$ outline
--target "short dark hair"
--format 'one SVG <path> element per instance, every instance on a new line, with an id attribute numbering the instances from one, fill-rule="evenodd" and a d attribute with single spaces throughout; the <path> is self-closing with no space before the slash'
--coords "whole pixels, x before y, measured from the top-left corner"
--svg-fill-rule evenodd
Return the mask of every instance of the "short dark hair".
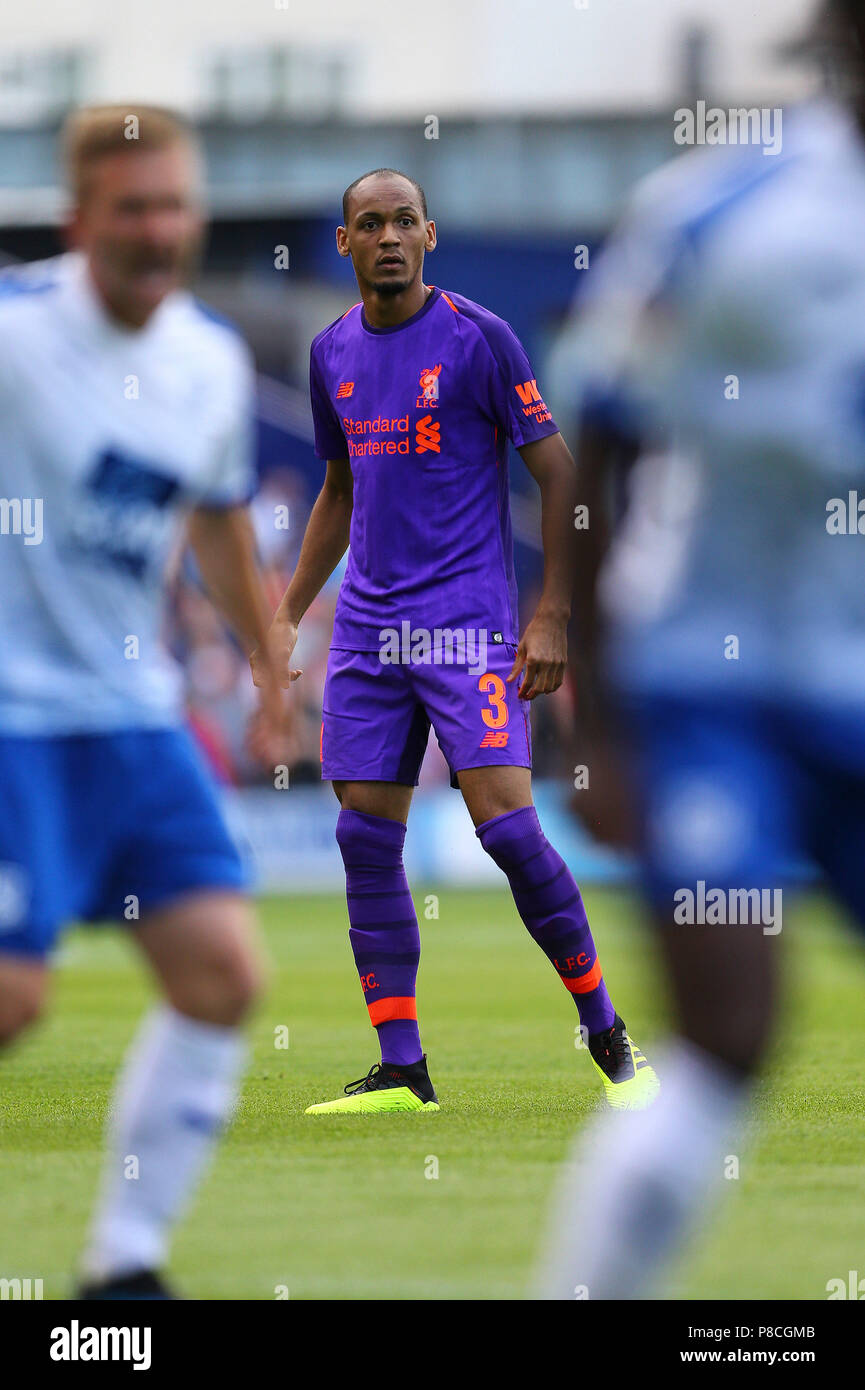
<path id="1" fill-rule="evenodd" d="M 346 188 L 342 200 L 343 223 L 347 224 L 350 197 L 361 183 L 371 177 L 381 175 L 393 175 L 404 179 L 413 186 L 419 198 L 424 220 L 428 219 L 427 203 L 425 193 L 422 187 L 416 179 L 395 168 L 385 167 L 368 171 L 357 178 Z"/>

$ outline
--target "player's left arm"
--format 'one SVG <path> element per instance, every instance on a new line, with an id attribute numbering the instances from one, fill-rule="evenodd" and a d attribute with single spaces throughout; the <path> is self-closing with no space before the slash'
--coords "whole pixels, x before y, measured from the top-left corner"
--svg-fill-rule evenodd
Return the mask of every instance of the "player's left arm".
<path id="1" fill-rule="evenodd" d="M 248 656 L 266 637 L 271 617 L 258 562 L 254 532 L 247 507 L 243 505 L 216 507 L 201 505 L 190 514 L 188 532 L 205 588 L 230 625 Z"/>
<path id="2" fill-rule="evenodd" d="M 204 586 L 236 636 L 246 655 L 258 652 L 258 707 L 249 724 L 248 741 L 249 750 L 264 763 L 271 761 L 270 753 L 282 743 L 286 717 L 277 663 L 267 643 L 273 605 L 267 595 L 248 503 L 257 485 L 255 438 L 255 368 L 251 353 L 241 339 L 232 337 L 218 360 L 221 373 L 215 377 L 214 432 L 209 470 L 188 520 L 187 535 L 197 560 Z"/>
<path id="3" fill-rule="evenodd" d="M 251 519 L 246 505 L 216 506 L 201 505 L 191 512 L 188 524 L 188 534 L 206 590 L 235 633 L 247 657 L 255 650 L 268 654 L 268 632 L 272 616 L 270 604 L 266 596 Z M 283 699 L 274 661 L 272 680 L 259 682 L 260 713 L 258 739 L 262 749 L 278 742 L 284 727 Z"/>
<path id="4" fill-rule="evenodd" d="M 535 613 L 522 635 L 509 679 L 514 681 L 522 673 L 519 697 L 531 700 L 537 695 L 552 693 L 563 683 L 567 662 L 567 629 L 571 611 L 575 573 L 575 541 L 574 518 L 577 501 L 577 481 L 574 460 L 560 432 L 519 446 L 519 453 L 539 487 L 541 495 L 544 570 L 542 594 Z"/>

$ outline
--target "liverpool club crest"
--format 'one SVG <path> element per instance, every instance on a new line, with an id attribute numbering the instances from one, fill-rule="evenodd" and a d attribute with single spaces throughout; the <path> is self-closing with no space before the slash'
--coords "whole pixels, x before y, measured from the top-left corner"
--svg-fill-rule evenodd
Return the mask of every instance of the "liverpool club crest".
<path id="1" fill-rule="evenodd" d="M 433 368 L 426 368 L 421 371 L 419 377 L 419 384 L 423 393 L 417 399 L 416 404 L 417 408 L 426 408 L 437 407 L 439 403 L 439 377 L 443 365 L 440 363 Z"/>

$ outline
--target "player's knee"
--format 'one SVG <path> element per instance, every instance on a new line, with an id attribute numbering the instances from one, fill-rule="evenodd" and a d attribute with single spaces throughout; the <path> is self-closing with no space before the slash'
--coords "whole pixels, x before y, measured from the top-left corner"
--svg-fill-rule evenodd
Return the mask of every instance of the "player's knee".
<path id="1" fill-rule="evenodd" d="M 492 815 L 477 827 L 476 833 L 483 848 L 500 869 L 507 874 L 541 854 L 548 846 L 534 806 L 523 806 Z"/>
<path id="2" fill-rule="evenodd" d="M 373 866 L 381 868 L 391 865 L 399 865 L 402 860 L 402 847 L 405 835 L 405 825 L 398 821 L 344 809 L 337 819 L 336 838 L 346 869 Z"/>
<path id="3" fill-rule="evenodd" d="M 264 973 L 262 965 L 251 948 L 243 948 L 228 952 L 215 963 L 215 979 L 214 1000 L 219 1016 L 217 1021 L 229 1024 L 240 1023 L 251 1011 L 264 991 Z"/>
<path id="4" fill-rule="evenodd" d="M 223 1026 L 234 1026 L 244 1021 L 263 993 L 265 982 L 263 965 L 250 945 L 233 942 L 214 944 L 195 969 L 186 970 L 182 978 L 169 981 L 167 991 L 170 1002 L 179 1011 L 200 1021 Z"/>
<path id="5" fill-rule="evenodd" d="M 230 1022 L 239 1023 L 248 1016 L 262 996 L 264 988 L 263 974 L 257 962 L 247 960 L 238 963 L 230 970 L 225 983 L 223 1006 Z"/>
<path id="6" fill-rule="evenodd" d="M 344 810 L 338 817 L 335 833 L 335 837 L 344 862 L 347 866 L 362 860 L 371 840 L 368 830 L 360 816 L 353 812 Z"/>

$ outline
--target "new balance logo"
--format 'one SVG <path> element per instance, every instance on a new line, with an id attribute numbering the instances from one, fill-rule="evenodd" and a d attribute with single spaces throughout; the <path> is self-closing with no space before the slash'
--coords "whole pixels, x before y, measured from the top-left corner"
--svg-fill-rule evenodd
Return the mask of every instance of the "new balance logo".
<path id="1" fill-rule="evenodd" d="M 429 451 L 440 453 L 440 424 L 437 420 L 434 424 L 430 413 L 418 419 L 416 433 L 416 450 L 419 454 Z"/>
<path id="2" fill-rule="evenodd" d="M 352 395 L 355 383 L 351 381 L 340 383 L 336 394 L 336 398 L 339 399 L 350 397 Z"/>
<path id="3" fill-rule="evenodd" d="M 481 748 L 503 748 L 507 747 L 509 734 L 506 730 L 505 732 L 489 732 L 485 734 L 479 746 Z"/>
<path id="4" fill-rule="evenodd" d="M 534 401 L 536 402 L 542 400 L 537 386 L 536 379 L 531 380 L 515 386 L 516 391 L 523 405 L 526 406 Z"/>

